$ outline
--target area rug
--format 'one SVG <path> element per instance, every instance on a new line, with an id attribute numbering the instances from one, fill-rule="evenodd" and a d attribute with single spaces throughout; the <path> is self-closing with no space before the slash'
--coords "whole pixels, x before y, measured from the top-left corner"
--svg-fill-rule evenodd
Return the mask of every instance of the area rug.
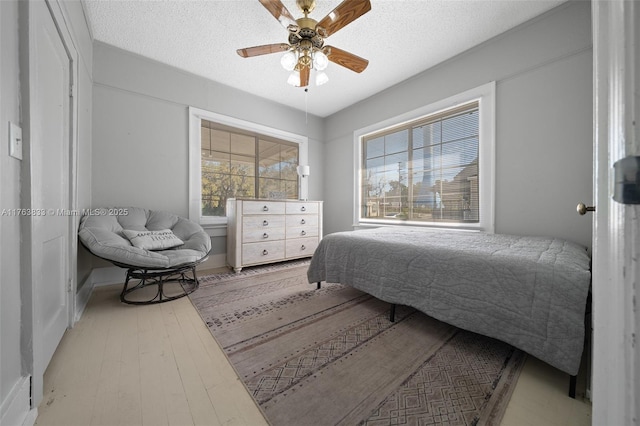
<path id="1" fill-rule="evenodd" d="M 395 323 L 389 321 L 389 304 L 348 286 L 323 283 L 321 290 L 306 281 L 307 261 L 295 261 L 274 265 L 244 269 L 239 273 L 227 273 L 202 277 L 199 289 L 189 297 L 271 425 L 470 425 L 499 424 L 526 356 L 507 344 L 445 324 L 409 307 L 397 306 Z"/>

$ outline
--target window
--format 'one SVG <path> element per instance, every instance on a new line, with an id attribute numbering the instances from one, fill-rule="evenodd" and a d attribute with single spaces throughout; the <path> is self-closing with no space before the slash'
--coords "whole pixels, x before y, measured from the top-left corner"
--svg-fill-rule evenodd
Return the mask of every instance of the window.
<path id="1" fill-rule="evenodd" d="M 356 139 L 359 162 L 357 223 L 428 225 L 432 226 L 455 227 L 493 231 L 493 117 L 493 85 L 458 96 L 456 105 L 443 109 L 437 104 L 424 109 L 428 113 L 379 130 L 362 129 Z M 445 104 L 451 105 L 451 100 L 446 100 Z"/>
<path id="2" fill-rule="evenodd" d="M 189 218 L 206 226 L 226 226 L 226 200 L 234 197 L 253 198 L 287 198 L 296 199 L 307 195 L 306 179 L 299 181 L 296 169 L 299 164 L 307 164 L 308 141 L 306 137 L 271 128 L 261 125 L 190 107 L 189 112 Z"/>
<path id="3" fill-rule="evenodd" d="M 201 124 L 201 202 L 202 216 L 225 216 L 226 201 L 230 198 L 298 198 L 298 176 L 296 171 L 299 149 L 297 144 L 250 133 L 202 119 Z"/>

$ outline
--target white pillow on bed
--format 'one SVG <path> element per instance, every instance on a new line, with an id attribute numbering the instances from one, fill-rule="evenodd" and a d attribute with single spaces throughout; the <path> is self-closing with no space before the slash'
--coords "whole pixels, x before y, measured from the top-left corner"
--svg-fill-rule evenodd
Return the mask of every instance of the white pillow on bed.
<path id="1" fill-rule="evenodd" d="M 178 246 L 184 244 L 182 240 L 175 235 L 170 229 L 163 229 L 165 230 L 147 231 L 123 230 L 123 233 L 135 247 L 147 250 L 153 250 L 166 249 Z"/>

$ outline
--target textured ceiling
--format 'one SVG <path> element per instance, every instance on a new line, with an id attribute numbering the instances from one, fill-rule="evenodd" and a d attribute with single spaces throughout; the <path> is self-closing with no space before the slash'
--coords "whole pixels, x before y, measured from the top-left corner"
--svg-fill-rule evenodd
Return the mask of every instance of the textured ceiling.
<path id="1" fill-rule="evenodd" d="M 372 10 L 325 40 L 326 44 L 335 46 L 369 60 L 369 67 L 359 75 L 333 63 L 325 70 L 331 80 L 326 84 L 317 88 L 312 81 L 307 95 L 302 89 L 289 86 L 286 82 L 289 73 L 280 66 L 281 53 L 242 59 L 236 53 L 237 48 L 287 41 L 287 30 L 256 0 L 82 0 L 94 39 L 274 101 L 321 117 L 325 117 L 396 84 L 561 4 L 566 0 L 502 0 L 371 0 Z M 339 4 L 340 0 L 320 0 L 310 17 L 319 21 Z M 293 0 L 281 0 L 295 18 L 303 16 Z"/>

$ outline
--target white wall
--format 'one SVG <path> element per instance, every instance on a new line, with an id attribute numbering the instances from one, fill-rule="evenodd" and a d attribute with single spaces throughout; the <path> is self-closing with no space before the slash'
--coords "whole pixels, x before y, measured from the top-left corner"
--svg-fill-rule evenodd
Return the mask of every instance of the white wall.
<path id="1" fill-rule="evenodd" d="M 25 307 L 32 303 L 24 289 L 32 285 L 21 276 L 21 245 L 30 244 L 21 237 L 21 217 L 0 215 L 0 403 L 2 424 L 11 424 L 29 409 L 28 381 L 23 380 L 32 373 L 29 361 L 31 347 L 29 326 Z M 21 78 L 20 61 L 28 55 L 26 33 L 25 3 L 12 0 L 1 0 L 0 6 L 0 106 L 0 210 L 21 208 L 22 187 L 21 172 L 28 159 L 18 160 L 8 156 L 8 121 L 13 122 L 23 127 L 24 113 L 20 100 L 26 98 L 28 89 Z M 89 32 L 79 0 L 69 0 L 61 2 L 65 15 L 65 23 L 71 34 L 80 60 L 77 66 L 79 80 L 76 87 L 76 97 L 78 101 L 78 191 L 77 198 L 80 209 L 90 205 L 90 185 L 91 179 L 90 164 L 91 140 L 92 46 Z M 83 276 L 90 267 L 86 264 L 79 269 Z"/>
<path id="2" fill-rule="evenodd" d="M 137 206 L 145 208 L 166 210 L 188 218 L 188 186 L 189 182 L 188 157 L 188 107 L 191 106 L 300 135 L 309 136 L 309 163 L 311 170 L 309 181 L 309 199 L 322 199 L 323 139 L 322 119 L 309 114 L 308 127 L 305 123 L 305 113 L 252 95 L 113 47 L 102 43 L 95 43 L 94 62 L 92 201 L 94 207 L 109 206 Z M 213 255 L 224 253 L 225 243 L 213 240 Z M 302 89 L 298 95 L 304 96 Z"/>
<path id="3" fill-rule="evenodd" d="M 0 216 L 1 253 L 0 258 L 0 403 L 4 404 L 3 409 L 8 409 L 7 398 L 12 395 L 12 391 L 22 376 L 22 363 L 20 337 L 21 306 L 20 299 L 20 218 L 16 216 Z M 0 1 L 0 8 L 0 94 L 0 209 L 20 208 L 20 185 L 21 161 L 8 156 L 8 121 L 21 125 L 19 101 L 19 74 L 18 5 L 17 1 Z"/>
<path id="4" fill-rule="evenodd" d="M 589 246 L 591 242 L 591 218 L 576 215 L 575 207 L 578 202 L 590 203 L 592 198 L 592 65 L 590 2 L 570 2 L 374 96 L 327 118 L 325 122 L 326 146 L 326 164 L 332 166 L 324 176 L 325 233 L 352 229 L 354 184 L 353 179 L 353 135 L 354 131 L 492 81 L 496 81 L 496 232 L 520 235 L 542 235 L 562 237 Z"/>

